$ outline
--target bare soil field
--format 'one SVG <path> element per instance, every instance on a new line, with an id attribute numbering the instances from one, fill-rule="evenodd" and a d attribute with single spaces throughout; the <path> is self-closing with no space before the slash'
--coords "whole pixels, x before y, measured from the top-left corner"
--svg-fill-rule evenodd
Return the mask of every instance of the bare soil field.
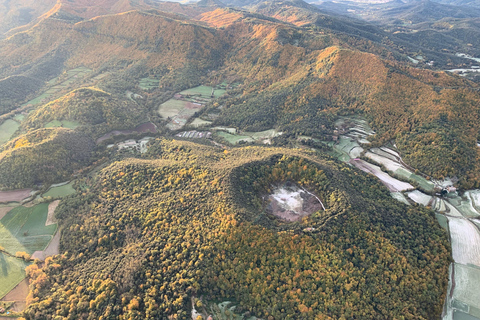
<path id="1" fill-rule="evenodd" d="M 56 200 L 52 202 L 51 202 L 48 207 L 48 212 L 47 219 L 45 224 L 46 226 L 57 223 L 55 218 L 54 216 L 54 212 L 55 210 L 58 206 L 60 202 L 60 200 Z"/>
<path id="2" fill-rule="evenodd" d="M 32 190 L 33 189 L 18 189 L 20 190 L 4 191 L 0 191 L 0 203 L 3 202 L 20 202 L 25 199 L 29 197 Z"/>

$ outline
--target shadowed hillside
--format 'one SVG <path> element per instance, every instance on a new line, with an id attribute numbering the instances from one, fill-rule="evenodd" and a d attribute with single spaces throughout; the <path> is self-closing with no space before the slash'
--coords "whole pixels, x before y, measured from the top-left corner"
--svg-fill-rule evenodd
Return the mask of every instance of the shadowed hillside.
<path id="1" fill-rule="evenodd" d="M 46 184 L 70 179 L 73 172 L 88 164 L 89 159 L 94 146 L 93 140 L 82 134 L 79 134 L 68 129 L 60 128 L 55 129 L 42 129 L 20 136 L 4 146 L 0 151 L 0 174 L 2 178 L 0 182 L 0 188 L 5 189 L 23 188 L 32 186 L 38 184 Z"/>

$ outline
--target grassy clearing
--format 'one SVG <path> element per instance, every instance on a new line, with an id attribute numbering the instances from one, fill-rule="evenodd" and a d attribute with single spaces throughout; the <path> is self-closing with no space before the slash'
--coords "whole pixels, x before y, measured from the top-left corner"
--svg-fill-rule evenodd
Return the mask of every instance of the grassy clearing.
<path id="1" fill-rule="evenodd" d="M 273 138 L 281 134 L 281 133 L 274 129 L 270 129 L 268 130 L 257 132 L 244 132 L 244 135 L 247 135 L 251 137 L 256 140 L 262 139 Z"/>
<path id="2" fill-rule="evenodd" d="M 46 124 L 45 123 L 45 128 L 58 127 L 62 127 L 72 129 L 74 129 L 81 125 L 80 124 L 80 123 L 74 121 L 62 120 L 53 120 Z"/>
<path id="3" fill-rule="evenodd" d="M 259 132 L 244 132 L 241 134 L 236 135 L 236 129 L 230 128 L 222 128 L 229 132 L 222 131 L 218 131 L 216 135 L 222 138 L 231 144 L 236 144 L 240 142 L 252 142 L 260 140 L 270 139 L 282 134 L 275 129 L 271 129 Z M 212 129 L 216 129 L 221 130 L 223 129 L 219 127 L 218 127 Z M 234 130 L 227 130 L 232 129 Z"/>
<path id="4" fill-rule="evenodd" d="M 39 104 L 48 101 L 52 94 L 46 93 L 46 92 L 42 94 L 31 100 L 26 103 L 27 105 L 30 104 L 34 105 L 35 104 Z"/>
<path id="5" fill-rule="evenodd" d="M 19 127 L 19 123 L 13 120 L 9 119 L 8 119 L 0 125 L 0 145 L 1 145 L 9 141 L 12 136 Z"/>
<path id="6" fill-rule="evenodd" d="M 440 214 L 436 213 L 435 215 L 440 226 L 446 230 L 448 231 L 448 221 L 446 217 L 442 214 Z"/>
<path id="7" fill-rule="evenodd" d="M 47 90 L 40 95 L 24 104 L 25 105 L 29 104 L 34 105 L 44 103 L 48 101 L 52 96 L 54 94 L 61 90 L 66 88 L 78 79 L 82 78 L 89 73 L 93 71 L 85 67 L 80 67 L 78 68 L 72 69 L 66 72 L 66 78 L 62 77 L 58 77 L 48 81 L 47 85 L 52 85 L 52 87 Z M 60 83 L 57 83 L 62 79 L 64 80 Z"/>
<path id="8" fill-rule="evenodd" d="M 25 279 L 25 268 L 28 264 L 23 260 L 12 257 L 0 252 L 0 298 L 2 298 L 23 280 Z"/>
<path id="9" fill-rule="evenodd" d="M 76 192 L 74 188 L 73 187 L 73 181 L 69 183 L 64 185 L 55 187 L 51 187 L 47 192 L 42 195 L 42 197 L 51 197 L 55 198 L 60 197 L 64 197 L 75 193 Z"/>
<path id="10" fill-rule="evenodd" d="M 226 132 L 220 131 L 219 131 L 215 134 L 219 137 L 225 140 L 229 143 L 232 144 L 236 144 L 242 141 L 249 142 L 253 142 L 254 140 L 252 137 L 244 135 L 234 135 Z"/>
<path id="11" fill-rule="evenodd" d="M 159 85 L 159 80 L 150 78 L 141 78 L 138 85 L 142 90 L 146 90 L 145 91 L 157 88 Z"/>
<path id="12" fill-rule="evenodd" d="M 196 118 L 189 124 L 194 127 L 207 126 L 211 124 L 213 122 L 211 121 L 203 120 L 199 118 Z"/>
<path id="13" fill-rule="evenodd" d="M 17 123 L 21 123 L 25 118 L 25 115 L 21 114 L 16 114 L 13 118 L 13 120 L 19 122 Z"/>
<path id="14" fill-rule="evenodd" d="M 210 98 L 212 94 L 212 91 L 213 87 L 209 86 L 205 86 L 201 85 L 201 86 L 196 87 L 185 90 L 181 92 L 180 93 L 180 94 L 185 95 L 200 95 L 205 98 Z M 214 92 L 214 97 L 216 98 L 222 96 L 227 91 L 223 89 L 215 89 Z"/>
<path id="15" fill-rule="evenodd" d="M 426 179 L 420 176 L 415 174 L 411 174 L 410 179 L 417 182 L 420 188 L 428 192 L 429 192 L 434 190 L 434 186 L 433 182 L 429 181 Z"/>
<path id="16" fill-rule="evenodd" d="M 188 102 L 180 100 L 175 99 L 171 99 L 161 104 L 158 109 L 158 112 L 163 118 L 174 117 L 180 114 L 181 111 L 187 106 Z"/>
<path id="17" fill-rule="evenodd" d="M 390 195 L 395 199 L 405 204 L 410 205 L 410 204 L 406 198 L 405 197 L 403 193 L 399 192 L 390 192 Z"/>
<path id="18" fill-rule="evenodd" d="M 0 221 L 0 242 L 7 252 L 14 254 L 19 251 L 24 251 L 30 254 L 38 250 L 42 250 L 47 246 L 57 229 L 56 225 L 45 226 L 48 213 L 48 203 L 43 203 L 29 208 L 20 206 L 13 209 L 4 216 Z"/>

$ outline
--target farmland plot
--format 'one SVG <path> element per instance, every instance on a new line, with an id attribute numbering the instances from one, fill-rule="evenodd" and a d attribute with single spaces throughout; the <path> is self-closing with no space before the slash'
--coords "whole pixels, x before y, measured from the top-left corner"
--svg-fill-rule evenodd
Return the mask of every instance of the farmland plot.
<path id="1" fill-rule="evenodd" d="M 19 123 L 13 120 L 9 119 L 5 120 L 0 126 L 0 146 L 9 141 L 10 139 L 20 126 Z"/>
<path id="2" fill-rule="evenodd" d="M 390 192 L 391 197 L 405 204 L 410 205 L 410 204 L 406 198 L 403 193 L 399 192 Z"/>
<path id="3" fill-rule="evenodd" d="M 455 286 L 452 298 L 453 306 L 464 305 L 468 307 L 465 311 L 463 307 L 464 312 L 473 316 L 480 318 L 480 290 L 477 289 L 480 288 L 480 269 L 475 267 L 463 265 L 456 263 L 454 266 Z"/>
<path id="4" fill-rule="evenodd" d="M 426 206 L 432 201 L 432 196 L 427 195 L 417 190 L 416 190 L 409 193 L 408 192 L 408 197 L 414 201 L 415 202 L 423 205 Z"/>
<path id="5" fill-rule="evenodd" d="M 452 244 L 452 254 L 455 262 L 463 264 L 471 264 L 480 267 L 480 233 L 477 227 L 473 223 L 466 219 L 462 218 L 448 217 L 450 233 Z"/>
<path id="6" fill-rule="evenodd" d="M 74 188 L 73 187 L 73 182 L 72 182 L 64 184 L 55 186 L 51 186 L 43 195 L 42 193 L 42 197 L 51 197 L 55 198 L 60 197 L 64 197 L 72 194 L 76 192 Z"/>
<path id="7" fill-rule="evenodd" d="M 0 191 L 0 203 L 16 202 L 20 202 L 31 196 L 32 192 L 32 189 L 17 189 L 19 190 L 4 191 Z"/>
<path id="8" fill-rule="evenodd" d="M 409 190 L 414 189 L 414 187 L 408 183 L 398 180 L 392 177 L 386 173 L 381 170 L 380 167 L 374 165 L 360 159 L 353 159 L 349 162 L 361 170 L 365 172 L 370 173 L 374 175 L 381 180 L 381 181 L 391 192 L 395 192 Z"/>
<path id="9" fill-rule="evenodd" d="M 2 298 L 24 279 L 25 279 L 25 267 L 29 264 L 24 261 L 20 259 L 12 257 L 1 252 L 0 253 L 0 298 Z"/>
<path id="10" fill-rule="evenodd" d="M 4 216 L 0 221 L 0 243 L 8 253 L 14 254 L 19 251 L 23 251 L 31 254 L 38 250 L 43 250 L 49 243 L 57 228 L 57 224 L 46 226 L 46 222 L 48 213 L 48 204 L 44 203 L 29 208 L 21 206 L 13 209 Z"/>
<path id="11" fill-rule="evenodd" d="M 45 128 L 58 127 L 62 127 L 72 129 L 72 130 L 80 126 L 80 123 L 75 121 L 61 120 L 54 120 L 45 124 Z"/>

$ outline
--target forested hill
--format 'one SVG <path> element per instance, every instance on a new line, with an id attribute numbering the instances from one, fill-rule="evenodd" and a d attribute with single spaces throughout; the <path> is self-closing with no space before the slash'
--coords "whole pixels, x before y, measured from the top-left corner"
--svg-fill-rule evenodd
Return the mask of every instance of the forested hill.
<path id="1" fill-rule="evenodd" d="M 243 7 L 226 7 L 218 1 L 184 4 L 142 0 L 59 0 L 48 8 L 39 6 L 26 23 L 0 25 L 5 31 L 0 41 L 0 190 L 31 188 L 33 201 L 51 201 L 47 188 L 68 180 L 69 196 L 63 197 L 55 212 L 61 232 L 60 253 L 43 261 L 21 261 L 31 283 L 25 312 L 18 315 L 28 319 L 191 319 L 193 307 L 205 317 L 223 301 L 231 301 L 245 319 L 439 319 L 445 299 L 451 255 L 446 232 L 440 228 L 431 209 L 394 200 L 389 192 L 373 177 L 332 158 L 334 141 L 351 139 L 337 123 L 348 118 L 363 122 L 371 147 L 389 145 L 420 177 L 452 178 L 458 188 L 480 187 L 480 102 L 479 83 L 442 70 L 473 67 L 476 57 L 457 54 L 456 49 L 474 47 L 476 32 L 462 38 L 457 24 L 441 35 L 452 40 L 444 43 L 416 38 L 417 34 L 326 13 L 302 1 L 234 1 Z M 281 188 L 293 188 L 308 208 L 290 220 L 284 217 L 290 214 L 270 198 Z M 22 9 L 35 5 L 27 0 L 18 1 Z"/>
<path id="2" fill-rule="evenodd" d="M 159 87 L 165 90 L 177 91 L 198 84 L 201 80 L 214 81 L 236 79 L 244 84 L 236 97 L 225 97 L 224 106 L 216 123 L 248 130 L 263 130 L 276 126 L 292 134 L 327 135 L 332 130 L 331 121 L 339 112 L 363 113 L 368 116 L 377 132 L 376 142 L 383 142 L 397 138 L 397 144 L 407 163 L 434 177 L 460 176 L 464 187 L 479 186 L 480 171 L 476 142 L 478 138 L 478 84 L 440 72 L 421 70 L 407 66 L 401 60 L 400 46 L 382 36 L 384 32 L 372 26 L 368 29 L 356 28 L 354 24 L 344 25 L 345 33 L 335 26 L 336 18 L 318 16 L 316 22 L 302 28 L 267 17 L 231 9 L 217 9 L 199 14 L 200 22 L 176 14 L 157 11 L 130 11 L 122 14 L 102 16 L 74 23 L 69 20 L 47 17 L 27 32 L 20 32 L 0 42 L 0 75 L 8 76 L 20 70 L 37 80 L 50 65 L 55 71 L 80 66 L 112 72 L 112 80 L 105 85 L 107 92 L 113 90 L 111 84 L 120 77 L 126 83 L 131 82 L 127 75 L 136 79 L 149 74 L 159 78 Z M 12 64 L 23 67 L 12 69 Z M 128 83 L 126 89 L 135 87 Z"/>
<path id="3" fill-rule="evenodd" d="M 61 202 L 58 214 L 63 227 L 62 254 L 48 260 L 43 268 L 37 264 L 28 267 L 32 289 L 25 315 L 27 319 L 53 318 L 53 314 L 67 319 L 90 318 L 149 319 L 168 318 L 186 319 L 190 317 L 192 296 L 210 300 L 236 300 L 238 313 L 248 312 L 262 318 L 289 319 L 390 318 L 439 319 L 447 285 L 446 275 L 450 256 L 446 233 L 440 228 L 431 212 L 419 206 L 411 207 L 392 201 L 388 192 L 371 176 L 357 172 L 353 168 L 307 153 L 291 149 L 252 147 L 234 149 L 230 152 L 186 142 L 156 140 L 143 159 L 132 158 L 113 163 L 93 178 L 81 181 L 89 190 Z M 293 224 L 279 225 L 265 217 L 255 218 L 262 211 L 259 200 L 270 185 L 291 180 L 319 195 L 327 209 Z"/>

